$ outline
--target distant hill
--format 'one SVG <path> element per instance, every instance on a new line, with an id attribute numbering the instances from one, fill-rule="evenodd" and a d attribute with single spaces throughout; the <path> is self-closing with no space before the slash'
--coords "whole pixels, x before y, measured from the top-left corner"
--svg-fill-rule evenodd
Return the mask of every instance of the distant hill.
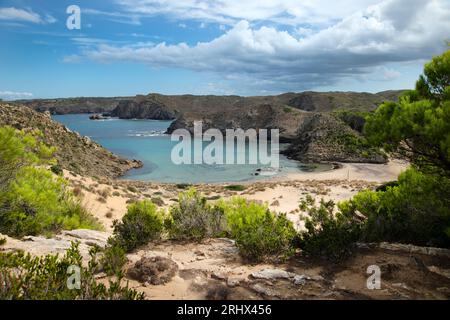
<path id="1" fill-rule="evenodd" d="M 246 108 L 261 104 L 288 106 L 305 111 L 328 112 L 340 109 L 350 109 L 362 111 L 371 111 L 384 101 L 396 101 L 403 90 L 387 91 L 377 93 L 339 92 L 313 92 L 289 93 L 272 96 L 249 96 L 251 97 L 205 95 L 201 96 L 191 95 L 163 95 L 159 94 L 139 95 L 135 97 L 89 97 L 49 99 L 18 100 L 13 103 L 27 106 L 39 112 L 49 111 L 53 114 L 94 113 L 111 112 L 120 107 L 115 113 L 117 116 L 138 118 L 143 117 L 161 117 L 170 119 L 182 114 L 188 117 L 211 112 L 222 112 L 228 109 Z M 166 112 L 166 115 L 149 113 L 144 109 L 156 107 L 157 105 Z M 132 111 L 128 110 L 126 106 L 133 107 Z M 141 110 L 135 106 L 141 107 Z"/>
<path id="2" fill-rule="evenodd" d="M 307 162 L 333 161 L 384 162 L 384 158 L 363 146 L 357 149 L 350 145 L 339 145 L 336 135 L 332 137 L 333 132 L 342 131 L 345 127 L 345 132 L 357 139 L 360 133 L 356 127 L 361 127 L 360 118 L 353 127 L 341 119 L 321 116 L 317 118 L 312 115 L 333 113 L 341 110 L 362 111 L 374 111 L 383 101 L 396 101 L 404 91 L 385 91 L 377 93 L 337 92 L 311 92 L 289 93 L 273 96 L 254 96 L 250 97 L 230 96 L 163 95 L 159 94 L 139 95 L 135 97 L 53 99 L 43 100 L 26 100 L 17 102 L 39 111 L 48 111 L 54 114 L 79 113 L 108 113 L 113 116 L 125 119 L 135 118 L 140 119 L 174 120 L 166 132 L 171 133 L 176 129 L 183 128 L 193 132 L 194 121 L 202 121 L 204 130 L 215 128 L 222 130 L 232 128 L 279 129 L 281 142 L 291 142 L 289 155 L 295 159 Z M 308 130 L 326 135 L 330 138 L 320 140 L 321 134 L 309 135 Z"/>

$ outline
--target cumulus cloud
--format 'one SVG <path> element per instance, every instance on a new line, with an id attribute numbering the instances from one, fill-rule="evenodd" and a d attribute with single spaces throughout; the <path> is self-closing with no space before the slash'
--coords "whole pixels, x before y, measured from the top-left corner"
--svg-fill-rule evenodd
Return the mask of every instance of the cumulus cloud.
<path id="1" fill-rule="evenodd" d="M 299 29 L 293 33 L 266 26 L 254 28 L 250 21 L 259 18 L 267 20 L 270 16 L 268 8 L 277 3 L 282 6 L 281 2 L 268 1 L 257 10 L 237 10 L 238 2 L 230 1 L 236 5 L 232 8 L 219 1 L 214 5 L 209 5 L 209 14 L 220 4 L 223 18 L 236 18 L 242 15 L 250 20 L 241 20 L 221 36 L 209 42 L 201 42 L 191 46 L 185 43 L 171 44 L 162 43 L 145 46 L 100 44 L 95 47 L 84 48 L 83 54 L 90 59 L 104 62 L 119 61 L 131 61 L 144 63 L 156 67 L 177 67 L 198 71 L 211 72 L 226 79 L 236 78 L 250 86 L 281 91 L 306 89 L 331 85 L 344 78 L 363 76 L 372 72 L 389 63 L 414 61 L 421 59 L 429 59 L 431 55 L 439 53 L 445 48 L 445 40 L 449 40 L 450 20 L 450 2 L 443 0 L 424 1 L 420 0 L 386 0 L 348 15 L 331 25 L 314 31 Z M 123 6 L 134 2 L 141 11 L 150 10 L 152 1 L 142 1 L 121 0 Z M 395 71 L 383 69 L 384 79 L 389 80 L 399 75 Z M 300 12 L 303 7 L 298 8 L 293 6 L 291 1 L 282 1 L 291 12 Z M 157 1 L 164 4 L 175 6 L 175 1 Z M 200 1 L 186 1 L 192 5 Z M 159 10 L 157 5 L 151 13 Z M 327 10 L 321 14 L 327 16 Z M 312 1 L 305 1 L 305 6 Z"/>
<path id="2" fill-rule="evenodd" d="M 53 23 L 57 21 L 54 17 L 48 14 L 44 17 L 42 17 L 38 14 L 29 9 L 25 10 L 26 9 L 20 9 L 13 7 L 4 7 L 0 9 L 0 20 L 5 20 L 22 21 L 34 23 L 38 24 L 49 23 Z"/>
<path id="3" fill-rule="evenodd" d="M 0 98 L 8 100 L 13 100 L 18 99 L 29 98 L 33 97 L 33 94 L 28 92 L 24 92 L 6 91 L 0 91 Z"/>

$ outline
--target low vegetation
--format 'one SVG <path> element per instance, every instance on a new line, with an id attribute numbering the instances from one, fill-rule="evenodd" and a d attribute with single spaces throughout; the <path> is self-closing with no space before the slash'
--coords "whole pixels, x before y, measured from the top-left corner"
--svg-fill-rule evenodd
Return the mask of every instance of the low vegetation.
<path id="1" fill-rule="evenodd" d="M 300 208 L 308 213 L 305 219 L 305 230 L 299 233 L 298 244 L 302 251 L 308 255 L 319 257 L 334 261 L 342 260 L 350 255 L 354 244 L 358 239 L 360 235 L 360 221 L 356 215 L 339 212 L 335 213 L 335 203 L 321 200 L 320 204 L 317 206 L 311 197 L 307 197 L 306 199 L 301 201 Z"/>
<path id="2" fill-rule="evenodd" d="M 57 232 L 62 229 L 68 230 L 81 228 L 90 229 L 100 229 L 101 225 L 82 207 L 70 189 L 66 180 L 45 168 L 50 164 L 55 163 L 52 159 L 53 148 L 48 147 L 40 141 L 40 135 L 38 131 L 27 133 L 8 127 L 1 127 L 0 132 L 0 181 L 0 232 L 11 236 L 20 237 L 26 235 L 49 234 Z"/>
<path id="3" fill-rule="evenodd" d="M 111 245 L 122 247 L 127 253 L 140 246 L 147 243 L 151 240 L 158 239 L 164 230 L 164 226 L 165 220 L 163 211 L 159 211 L 153 202 L 146 200 L 129 204 L 127 212 L 121 221 L 114 221 L 114 237 L 110 239 Z"/>
<path id="4" fill-rule="evenodd" d="M 235 191 L 244 191 L 246 190 L 246 186 L 242 185 L 229 185 L 224 187 L 226 190 Z"/>
<path id="5" fill-rule="evenodd" d="M 192 188 L 187 191 L 179 195 L 178 203 L 170 208 L 170 213 L 171 219 L 169 228 L 170 236 L 177 239 L 184 239 L 199 240 L 223 235 L 226 225 L 225 215 L 223 209 L 217 206 L 209 204 L 206 199 L 196 189 Z"/>
<path id="6" fill-rule="evenodd" d="M 296 236 L 296 232 L 291 221 L 290 222 L 284 214 L 277 215 L 271 212 L 267 206 L 252 202 L 240 197 L 237 197 L 228 202 L 222 202 L 222 206 L 226 213 L 228 228 L 230 235 L 235 241 L 241 255 L 245 258 L 252 261 L 260 261 L 269 258 L 286 258 L 294 253 L 294 248 L 293 244 Z"/>
<path id="7" fill-rule="evenodd" d="M 116 278 L 109 281 L 108 285 L 97 282 L 94 276 L 98 267 L 95 250 L 91 250 L 91 259 L 87 267 L 83 267 L 82 260 L 77 244 L 73 243 L 71 247 L 62 258 L 52 255 L 41 257 L 34 257 L 23 252 L 4 253 L 0 251 L 0 300 L 7 300 L 76 300 L 110 299 L 115 300 L 140 300 L 144 298 L 143 294 L 131 289 L 127 285 L 123 286 L 123 274 L 118 274 Z M 80 268 L 80 277 L 78 283 L 76 276 L 76 268 Z M 69 275 L 75 275 L 73 279 Z"/>
<path id="8" fill-rule="evenodd" d="M 301 206 L 311 215 L 306 221 L 307 231 L 301 234 L 300 246 L 308 254 L 336 259 L 346 256 L 356 241 L 376 242 L 387 241 L 429 246 L 433 246 L 450 248 L 450 88 L 450 50 L 437 57 L 425 66 L 424 74 L 416 84 L 416 90 L 408 92 L 395 103 L 391 102 L 382 104 L 375 113 L 367 117 L 367 123 L 363 130 L 371 143 L 408 160 L 413 167 L 401 174 L 396 182 L 387 183 L 375 191 L 368 190 L 360 192 L 350 200 L 339 204 L 339 212 L 333 213 L 333 204 L 321 202 L 318 208 L 309 201 L 304 201 Z"/>

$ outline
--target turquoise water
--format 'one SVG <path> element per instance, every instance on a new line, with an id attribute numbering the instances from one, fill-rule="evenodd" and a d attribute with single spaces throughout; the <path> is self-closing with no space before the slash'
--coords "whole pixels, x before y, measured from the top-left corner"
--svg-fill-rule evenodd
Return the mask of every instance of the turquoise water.
<path id="1" fill-rule="evenodd" d="M 89 120 L 89 114 L 78 114 L 76 115 L 58 115 L 52 116 L 55 120 L 65 125 L 70 129 L 90 138 L 115 153 L 126 158 L 142 160 L 144 164 L 143 168 L 130 171 L 123 177 L 127 179 L 179 183 L 193 183 L 240 182 L 265 178 L 269 175 L 280 174 L 291 172 L 298 172 L 302 170 L 309 170 L 296 161 L 290 160 L 280 154 L 280 169 L 276 171 L 270 170 L 265 166 L 254 164 L 236 165 L 227 165 L 185 164 L 177 165 L 171 161 L 171 150 L 178 142 L 172 142 L 169 135 L 163 134 L 172 121 L 146 120 L 133 120 L 111 119 L 96 121 Z M 318 166 L 313 170 L 327 170 L 329 166 Z"/>

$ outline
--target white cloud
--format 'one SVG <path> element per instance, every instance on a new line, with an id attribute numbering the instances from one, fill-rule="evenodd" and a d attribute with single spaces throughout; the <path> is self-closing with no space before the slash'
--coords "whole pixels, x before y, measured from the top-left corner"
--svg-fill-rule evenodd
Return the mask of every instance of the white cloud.
<path id="1" fill-rule="evenodd" d="M 181 28 L 186 28 L 187 26 L 187 25 L 183 23 L 179 23 L 178 26 Z"/>
<path id="2" fill-rule="evenodd" d="M 425 2 L 421 0 L 386 0 L 380 3 L 352 13 L 326 27 L 312 31 L 307 28 L 298 27 L 292 34 L 274 27 L 263 26 L 255 29 L 247 19 L 240 21 L 218 38 L 191 46 L 185 43 L 169 45 L 164 42 L 147 46 L 115 45 L 104 43 L 83 49 L 83 54 L 93 60 L 108 62 L 115 61 L 131 61 L 144 63 L 156 67 L 175 67 L 212 73 L 224 78 L 230 79 L 234 77 L 249 86 L 282 91 L 307 89 L 326 86 L 348 78 L 360 78 L 379 70 L 386 81 L 399 76 L 395 71 L 384 69 L 376 69 L 391 63 L 412 61 L 427 59 L 445 49 L 445 40 L 449 40 L 450 20 L 450 2 L 443 0 L 433 0 Z M 311 1 L 304 1 L 302 7 L 295 8 L 292 1 L 285 1 L 286 5 L 276 1 L 264 1 L 259 10 L 243 10 L 245 1 L 231 1 L 234 7 L 227 6 L 219 0 L 216 5 L 205 6 L 210 16 L 213 9 L 221 5 L 222 18 L 236 18 L 240 13 L 252 19 L 267 19 L 274 15 L 268 8 L 274 8 L 274 2 L 300 16 L 303 8 L 310 6 L 310 11 L 316 8 Z M 335 15 L 328 9 L 315 16 L 319 20 L 336 16 L 347 10 L 338 10 Z M 133 1 L 140 11 L 150 10 L 150 1 Z M 174 2 L 161 0 L 160 2 L 177 9 Z M 122 0 L 122 5 L 130 4 L 132 0 Z M 155 6 L 154 11 L 163 10 L 162 6 Z M 192 5 L 200 1 L 186 1 Z"/>
<path id="3" fill-rule="evenodd" d="M 82 57 L 78 55 L 67 55 L 62 58 L 61 62 L 66 63 L 78 63 L 82 61 Z"/>
<path id="4" fill-rule="evenodd" d="M 26 98 L 30 98 L 33 97 L 33 94 L 28 92 L 24 92 L 6 91 L 0 91 L 0 96 L 2 99 L 11 100 Z"/>
<path id="5" fill-rule="evenodd" d="M 339 20 L 357 10 L 361 10 L 372 4 L 380 2 L 380 0 L 342 0 L 332 2 L 328 0 L 267 0 L 253 1 L 231 0 L 185 0 L 181 1 L 177 0 L 116 0 L 126 11 L 134 14 L 155 16 L 156 15 L 165 15 L 179 19 L 191 19 L 214 22 L 224 24 L 233 24 L 241 20 L 254 21 L 270 21 L 292 25 L 296 25 L 306 23 L 327 23 L 331 20 Z"/>
<path id="6" fill-rule="evenodd" d="M 47 14 L 43 19 L 39 14 L 34 12 L 30 9 L 25 10 L 23 9 L 18 9 L 14 7 L 4 7 L 0 9 L 0 20 L 5 20 L 22 21 L 34 23 L 38 24 L 49 23 L 53 23 L 57 21 L 53 16 Z"/>

